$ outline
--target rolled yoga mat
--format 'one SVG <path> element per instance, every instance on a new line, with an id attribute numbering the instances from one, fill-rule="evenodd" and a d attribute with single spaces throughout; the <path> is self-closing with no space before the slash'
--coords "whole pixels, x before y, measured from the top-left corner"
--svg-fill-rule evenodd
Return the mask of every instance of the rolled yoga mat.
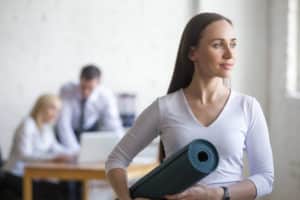
<path id="1" fill-rule="evenodd" d="M 139 180 L 135 184 L 130 187 L 130 193 L 132 198 L 141 197 L 159 200 L 163 199 L 163 196 L 170 194 L 175 194 L 183 191 L 197 182 L 215 170 L 218 164 L 219 160 L 218 152 L 214 146 L 209 142 L 202 139 L 198 139 L 193 141 L 189 144 L 165 160 L 161 164 Z"/>

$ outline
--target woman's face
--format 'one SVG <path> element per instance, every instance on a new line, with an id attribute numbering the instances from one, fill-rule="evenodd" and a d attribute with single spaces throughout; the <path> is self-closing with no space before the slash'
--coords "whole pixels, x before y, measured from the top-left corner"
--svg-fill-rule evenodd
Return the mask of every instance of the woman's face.
<path id="1" fill-rule="evenodd" d="M 46 123 L 54 123 L 56 121 L 60 108 L 60 107 L 55 105 L 51 105 L 46 108 L 45 109 L 43 116 L 43 122 Z"/>
<path id="2" fill-rule="evenodd" d="M 230 76 L 233 67 L 235 63 L 235 55 L 236 39 L 235 34 L 233 28 L 231 24 L 224 20 L 219 20 L 207 26 L 204 30 L 201 35 L 200 41 L 196 47 L 192 47 L 189 55 L 190 59 L 194 62 L 195 66 L 195 71 L 200 77 L 205 78 L 210 78 L 217 77 L 226 78 Z"/>

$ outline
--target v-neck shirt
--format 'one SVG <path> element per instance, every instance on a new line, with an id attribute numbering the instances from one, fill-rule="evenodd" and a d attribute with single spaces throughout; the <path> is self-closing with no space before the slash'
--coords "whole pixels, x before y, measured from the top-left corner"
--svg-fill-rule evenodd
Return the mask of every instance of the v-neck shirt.
<path id="1" fill-rule="evenodd" d="M 197 123 L 201 126 L 208 127 L 212 126 L 218 119 L 221 114 L 222 116 L 222 114 L 224 110 L 227 106 L 228 101 L 229 102 L 231 95 L 231 89 L 228 96 L 226 99 L 225 103 L 214 119 L 212 119 L 210 123 L 207 125 L 203 125 L 203 121 L 202 123 L 196 116 L 192 110 L 192 109 L 183 90 L 181 88 L 180 92 L 182 95 L 183 101 L 186 107 L 190 114 L 193 119 Z"/>
<path id="2" fill-rule="evenodd" d="M 257 196 L 261 196 L 270 193 L 272 189 L 273 179 L 274 174 L 272 153 L 266 121 L 260 105 L 256 99 L 250 96 L 245 95 L 232 90 L 222 110 L 214 121 L 209 126 L 202 126 L 193 113 L 189 105 L 182 89 L 177 91 L 159 98 L 143 111 L 134 124 L 109 156 L 105 166 L 107 171 L 114 168 L 126 168 L 135 156 L 157 136 L 161 137 L 167 157 L 173 154 L 195 139 L 204 139 L 210 141 L 216 148 L 219 154 L 219 164 L 216 170 L 199 182 L 199 183 L 211 186 L 229 185 L 240 181 L 244 179 L 243 172 L 244 164 L 243 160 L 245 151 L 247 155 L 250 174 L 247 178 L 255 184 L 257 191 Z"/>

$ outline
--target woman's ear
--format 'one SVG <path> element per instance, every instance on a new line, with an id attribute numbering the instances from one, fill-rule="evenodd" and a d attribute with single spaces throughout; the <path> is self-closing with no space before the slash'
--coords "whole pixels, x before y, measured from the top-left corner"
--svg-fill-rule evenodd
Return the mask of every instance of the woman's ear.
<path id="1" fill-rule="evenodd" d="M 192 46 L 191 46 L 188 53 L 188 57 L 193 63 L 196 59 L 196 47 Z"/>

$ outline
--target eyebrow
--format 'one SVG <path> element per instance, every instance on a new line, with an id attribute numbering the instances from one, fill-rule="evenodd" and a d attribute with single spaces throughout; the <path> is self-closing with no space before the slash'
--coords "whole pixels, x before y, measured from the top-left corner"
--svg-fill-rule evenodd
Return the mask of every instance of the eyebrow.
<path id="1" fill-rule="evenodd" d="M 215 38 L 210 41 L 212 42 L 217 40 L 217 41 L 221 40 L 219 41 L 224 41 L 224 38 Z M 232 38 L 232 39 L 229 40 L 231 41 L 237 41 L 237 39 L 236 38 Z"/>

